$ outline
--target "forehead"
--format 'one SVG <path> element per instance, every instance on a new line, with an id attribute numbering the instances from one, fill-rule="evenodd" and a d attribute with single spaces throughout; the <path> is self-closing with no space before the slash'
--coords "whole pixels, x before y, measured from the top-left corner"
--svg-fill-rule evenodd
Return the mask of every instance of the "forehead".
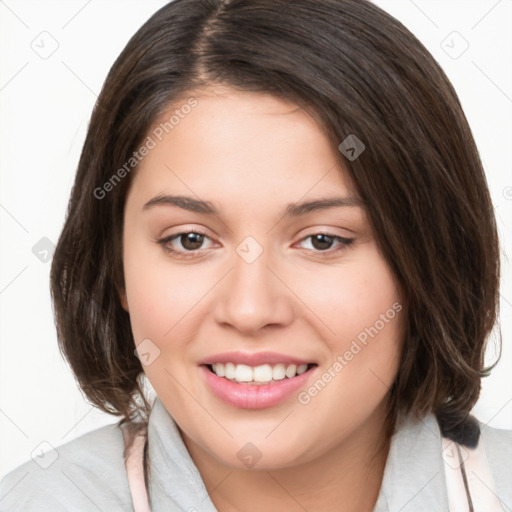
<path id="1" fill-rule="evenodd" d="M 354 195 L 337 151 L 313 118 L 295 103 L 266 94 L 235 91 L 227 88 L 216 87 L 196 93 L 192 92 L 182 99 L 173 102 L 147 133 L 154 143 L 152 148 L 142 160 L 135 175 L 132 190 L 142 200 L 159 194 L 178 193 L 212 199 L 221 204 L 239 202 L 241 206 L 249 201 L 254 205 L 269 206 L 274 202 L 287 203 L 298 201 L 310 195 L 311 198 L 329 195 Z"/>

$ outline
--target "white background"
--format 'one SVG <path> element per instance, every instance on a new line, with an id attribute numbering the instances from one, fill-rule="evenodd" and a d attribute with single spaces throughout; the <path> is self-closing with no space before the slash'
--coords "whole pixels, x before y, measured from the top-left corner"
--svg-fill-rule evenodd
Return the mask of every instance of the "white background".
<path id="1" fill-rule="evenodd" d="M 127 1 L 48 1 L 0 0 L 0 248 L 0 477 L 29 458 L 43 440 L 56 447 L 88 431 L 119 419 L 96 410 L 84 399 L 58 350 L 49 293 L 49 262 L 41 262 L 31 250 L 44 236 L 56 244 L 63 223 L 68 199 L 91 111 L 109 68 L 132 34 L 165 2 L 161 0 Z M 512 276 L 505 252 L 510 255 L 512 228 L 512 121 L 512 2 L 508 0 L 377 0 L 377 4 L 402 21 L 425 45 L 443 67 L 456 88 L 471 126 L 485 165 L 499 226 L 503 251 L 503 278 L 501 294 L 501 327 L 504 341 L 501 361 L 490 377 L 484 380 L 482 396 L 474 411 L 478 418 L 494 427 L 512 429 Z M 495 353 L 491 342 L 488 360 L 493 360 Z M 469 49 L 454 59 L 467 45 Z M 56 47 L 51 56 L 43 55 Z"/>

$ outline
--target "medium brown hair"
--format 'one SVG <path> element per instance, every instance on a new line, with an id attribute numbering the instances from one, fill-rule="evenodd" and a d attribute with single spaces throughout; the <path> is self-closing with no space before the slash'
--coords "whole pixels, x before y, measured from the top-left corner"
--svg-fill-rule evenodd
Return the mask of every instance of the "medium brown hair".
<path id="1" fill-rule="evenodd" d="M 174 0 L 155 13 L 131 39 L 110 70 L 94 110 L 80 159 L 64 225 L 51 266 L 51 287 L 59 344 L 88 400 L 104 411 L 130 418 L 140 409 L 150 412 L 139 383 L 143 369 L 137 357 L 128 314 L 121 306 L 119 294 L 123 289 L 122 234 L 124 203 L 136 167 L 99 199 L 96 193 L 130 158 L 169 104 L 206 85 L 223 84 L 244 91 L 267 93 L 293 101 L 313 115 L 325 133 L 364 202 L 381 251 L 403 291 L 407 315 L 402 357 L 397 378 L 389 393 L 390 410 L 437 414 L 446 432 L 462 426 L 479 395 L 481 378 L 489 369 L 484 368 L 485 343 L 498 315 L 499 249 L 493 207 L 479 155 L 460 102 L 444 72 L 422 44 L 398 21 L 367 0 Z M 336 147 L 351 133 L 365 144 L 365 151 L 355 160 L 346 158 Z"/>

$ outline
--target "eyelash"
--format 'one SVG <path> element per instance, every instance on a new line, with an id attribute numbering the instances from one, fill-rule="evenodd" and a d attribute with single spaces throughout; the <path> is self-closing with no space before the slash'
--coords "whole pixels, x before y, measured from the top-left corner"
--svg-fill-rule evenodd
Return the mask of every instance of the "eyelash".
<path id="1" fill-rule="evenodd" d="M 184 259 L 194 257 L 200 249 L 193 251 L 181 251 L 173 249 L 169 246 L 169 243 L 176 239 L 179 239 L 182 235 L 191 234 L 201 235 L 207 238 L 211 238 L 207 234 L 199 230 L 194 230 L 192 231 L 187 231 L 178 233 L 158 240 L 157 242 L 166 252 L 175 254 L 176 256 Z M 340 242 L 340 247 L 333 249 L 328 249 L 323 251 L 312 249 L 306 249 L 306 251 L 314 253 L 323 257 L 327 257 L 339 251 L 343 250 L 349 246 L 354 242 L 354 238 L 347 238 L 325 232 L 318 232 L 302 238 L 299 242 L 301 242 L 318 235 L 324 235 Z"/>

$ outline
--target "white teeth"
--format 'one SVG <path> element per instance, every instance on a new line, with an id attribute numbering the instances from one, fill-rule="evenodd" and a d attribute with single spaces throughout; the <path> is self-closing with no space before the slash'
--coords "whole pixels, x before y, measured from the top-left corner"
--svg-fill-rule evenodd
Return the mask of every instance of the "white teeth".
<path id="1" fill-rule="evenodd" d="M 280 363 L 275 365 L 265 364 L 255 367 L 242 364 L 236 365 L 233 363 L 230 362 L 226 363 L 216 363 L 212 365 L 213 372 L 220 377 L 224 377 L 229 380 L 234 380 L 238 382 L 243 382 L 268 383 L 272 381 L 282 380 L 286 378 L 292 378 L 305 372 L 308 368 L 308 364 L 299 365 L 291 364 L 286 366 Z"/>
<path id="2" fill-rule="evenodd" d="M 297 374 L 299 375 L 303 373 L 307 370 L 307 364 L 303 364 L 303 365 L 298 366 L 297 370 Z"/>
<path id="3" fill-rule="evenodd" d="M 266 364 L 254 368 L 253 372 L 254 374 L 254 380 L 258 382 L 269 382 L 271 381 L 273 377 L 273 373 L 272 368 L 270 365 Z"/>
<path id="4" fill-rule="evenodd" d="M 273 376 L 273 380 L 281 380 L 285 378 L 286 374 L 286 370 L 284 365 L 282 364 L 278 364 L 273 367 L 272 372 Z"/>
<path id="5" fill-rule="evenodd" d="M 249 366 L 240 364 L 236 366 L 235 375 L 235 380 L 239 381 L 240 382 L 249 382 L 253 380 L 253 369 Z"/>
<path id="6" fill-rule="evenodd" d="M 232 363 L 226 363 L 225 368 L 225 377 L 228 379 L 234 379 L 236 374 L 236 368 L 234 364 Z M 223 363 L 219 363 L 217 364 L 221 364 Z"/>
<path id="7" fill-rule="evenodd" d="M 295 376 L 296 374 L 297 366 L 293 364 L 287 367 L 286 370 L 285 375 L 286 373 L 286 377 L 291 378 Z"/>
<path id="8" fill-rule="evenodd" d="M 224 377 L 225 375 L 225 365 L 221 363 L 216 363 L 213 365 L 213 369 L 216 374 L 220 377 Z"/>

